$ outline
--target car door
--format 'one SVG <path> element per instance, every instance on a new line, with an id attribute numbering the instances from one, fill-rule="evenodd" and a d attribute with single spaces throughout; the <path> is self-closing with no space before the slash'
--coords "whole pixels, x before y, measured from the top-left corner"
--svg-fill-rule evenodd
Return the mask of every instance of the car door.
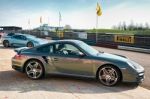
<path id="1" fill-rule="evenodd" d="M 11 38 L 12 41 L 11 41 L 14 46 L 26 46 L 27 42 L 27 38 L 25 36 L 21 35 L 16 35 L 12 36 L 12 40 Z"/>
<path id="2" fill-rule="evenodd" d="M 61 43 L 59 44 L 55 44 L 54 54 L 55 53 L 53 56 L 51 56 L 53 63 L 55 67 L 58 72 L 67 74 L 80 75 L 84 75 L 89 76 L 93 75 L 93 66 L 92 62 L 88 57 L 87 55 L 86 57 L 85 53 L 81 51 L 78 47 L 73 44 L 65 43 Z M 80 53 L 84 54 L 85 56 L 79 56 L 78 53 Z"/>

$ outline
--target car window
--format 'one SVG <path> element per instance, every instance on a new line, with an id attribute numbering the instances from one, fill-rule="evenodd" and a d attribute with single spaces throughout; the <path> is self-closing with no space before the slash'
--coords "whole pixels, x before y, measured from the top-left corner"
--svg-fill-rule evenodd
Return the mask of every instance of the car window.
<path id="1" fill-rule="evenodd" d="M 19 35 L 14 35 L 13 38 L 17 39 L 21 39 L 21 36 Z"/>
<path id="2" fill-rule="evenodd" d="M 27 38 L 25 36 L 21 35 L 20 39 L 21 37 L 21 40 L 27 40 Z"/>
<path id="3" fill-rule="evenodd" d="M 20 40 L 27 40 L 27 38 L 25 36 L 21 35 L 14 35 L 13 38 Z"/>
<path id="4" fill-rule="evenodd" d="M 41 53 L 50 53 L 48 54 L 53 53 L 53 45 L 47 45 L 45 46 L 44 46 L 37 48 L 37 51 Z"/>
<path id="5" fill-rule="evenodd" d="M 55 47 L 55 52 L 54 50 L 55 54 L 68 55 L 70 55 L 77 56 L 80 51 L 82 53 L 77 47 L 71 44 L 56 44 Z"/>
<path id="6" fill-rule="evenodd" d="M 16 35 L 14 33 L 11 33 L 7 34 L 7 36 L 11 36 Z"/>

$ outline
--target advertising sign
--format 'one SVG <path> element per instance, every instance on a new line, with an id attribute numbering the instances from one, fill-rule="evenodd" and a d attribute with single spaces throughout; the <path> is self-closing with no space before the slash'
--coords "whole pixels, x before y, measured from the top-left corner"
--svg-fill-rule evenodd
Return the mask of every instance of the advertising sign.
<path id="1" fill-rule="evenodd" d="M 134 42 L 134 36 L 128 35 L 115 35 L 114 38 L 115 43 L 116 42 L 125 43 L 129 43 L 133 44 Z"/>

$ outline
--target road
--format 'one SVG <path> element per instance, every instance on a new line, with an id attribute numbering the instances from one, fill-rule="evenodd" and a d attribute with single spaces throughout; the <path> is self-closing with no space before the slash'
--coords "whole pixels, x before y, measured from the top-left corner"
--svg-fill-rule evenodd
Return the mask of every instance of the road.
<path id="1" fill-rule="evenodd" d="M 94 47 L 99 50 L 107 52 L 120 54 L 125 55 L 143 65 L 146 70 L 146 74 L 147 77 L 142 86 L 136 86 L 132 84 L 121 84 L 117 86 L 113 87 L 107 87 L 100 84 L 100 83 L 93 79 L 87 78 L 82 78 L 58 76 L 47 75 L 45 79 L 39 80 L 32 80 L 28 79 L 25 75 L 16 71 L 12 70 L 11 65 L 11 58 L 15 53 L 12 48 L 8 49 L 4 48 L 0 45 L 0 99 L 101 99 L 150 99 L 150 90 L 147 89 L 142 87 L 143 86 L 149 87 L 148 86 L 149 77 L 147 76 L 149 73 L 149 69 L 150 63 L 148 62 L 150 59 L 150 55 L 141 53 L 111 49 L 98 47 Z"/>

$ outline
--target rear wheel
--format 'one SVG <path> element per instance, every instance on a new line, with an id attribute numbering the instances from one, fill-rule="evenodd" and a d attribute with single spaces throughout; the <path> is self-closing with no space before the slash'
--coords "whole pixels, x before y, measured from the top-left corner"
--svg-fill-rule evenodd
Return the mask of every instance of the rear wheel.
<path id="1" fill-rule="evenodd" d="M 28 42 L 27 45 L 27 47 L 34 47 L 34 44 L 32 42 Z"/>
<path id="2" fill-rule="evenodd" d="M 28 77 L 35 80 L 38 79 L 42 78 L 44 75 L 44 68 L 41 62 L 40 62 L 36 60 L 32 60 L 28 62 L 25 67 L 25 72 Z"/>
<path id="3" fill-rule="evenodd" d="M 119 70 L 115 67 L 111 65 L 105 65 L 107 66 L 103 66 L 99 69 L 98 76 L 99 81 L 104 85 L 109 86 L 113 86 L 119 83 L 121 79 L 121 74 Z"/>
<path id="4" fill-rule="evenodd" d="M 4 42 L 3 40 L 3 46 L 5 47 L 9 47 L 9 41 L 5 40 Z"/>

